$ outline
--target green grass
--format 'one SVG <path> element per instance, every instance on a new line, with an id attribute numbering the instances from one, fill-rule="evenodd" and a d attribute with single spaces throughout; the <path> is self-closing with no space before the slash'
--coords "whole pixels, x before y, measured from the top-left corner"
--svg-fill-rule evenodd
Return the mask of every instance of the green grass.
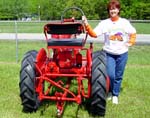
<path id="1" fill-rule="evenodd" d="M 44 22 L 17 22 L 17 25 L 18 33 L 43 33 L 43 28 L 46 23 L 48 23 L 48 21 Z M 0 33 L 14 33 L 15 31 L 15 22 L 0 22 Z M 132 23 L 133 25 L 136 29 L 138 34 L 150 34 L 150 23 Z M 89 22 L 93 28 L 97 25 L 99 21 L 89 21 Z"/>
<path id="2" fill-rule="evenodd" d="M 132 23 L 132 25 L 136 28 L 137 32 L 137 34 L 150 34 L 150 23 Z"/>
<path id="3" fill-rule="evenodd" d="M 110 100 L 107 103 L 106 115 L 105 118 L 149 118 L 150 114 L 150 108 L 149 110 L 150 102 L 150 78 L 149 80 L 150 74 L 150 52 L 149 54 L 150 46 L 148 45 L 139 45 L 137 46 L 131 47 L 129 51 L 129 57 L 124 76 L 124 81 L 123 79 L 122 87 L 119 99 L 119 105 L 113 105 Z M 44 105 L 42 105 L 36 113 L 28 114 L 22 112 L 21 99 L 20 101 L 19 92 L 19 78 L 20 62 L 23 56 L 24 53 L 29 50 L 34 49 L 38 50 L 42 47 L 46 47 L 44 42 L 26 41 L 20 41 L 19 44 L 19 62 L 17 63 L 16 64 L 15 55 L 15 40 L 14 42 L 10 41 L 0 41 L 0 95 L 0 117 L 3 118 L 53 118 L 55 117 L 56 109 L 55 102 L 51 102 L 47 103 Z M 75 103 L 70 102 L 72 103 L 67 103 L 63 118 L 76 118 L 76 114 L 78 107 L 79 106 Z M 80 107 L 78 111 L 78 118 L 91 118 L 88 113 L 85 109 L 84 107 Z M 97 44 L 94 44 L 94 50 L 98 50 L 101 49 L 101 45 Z"/>
<path id="4" fill-rule="evenodd" d="M 17 32 L 20 33 L 43 33 L 43 29 L 45 24 L 49 22 L 17 22 Z M 15 33 L 16 31 L 15 32 L 16 27 L 15 22 L 1 22 L 0 27 L 0 33 Z"/>
<path id="5" fill-rule="evenodd" d="M 0 40 L 0 62 L 13 62 L 11 61 L 15 62 L 16 60 L 16 44 L 15 40 L 11 41 L 12 40 Z M 18 60 L 20 61 L 22 58 L 25 52 L 29 51 L 27 50 L 31 50 L 33 49 L 38 50 L 43 47 L 44 47 L 45 49 L 46 45 L 45 41 L 36 41 L 38 40 L 33 41 L 29 41 L 23 40 L 25 41 L 18 41 Z"/>

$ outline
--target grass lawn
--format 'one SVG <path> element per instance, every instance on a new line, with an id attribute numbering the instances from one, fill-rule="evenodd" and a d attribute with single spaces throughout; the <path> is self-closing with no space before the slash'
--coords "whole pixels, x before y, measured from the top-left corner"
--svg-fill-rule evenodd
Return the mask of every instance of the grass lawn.
<path id="1" fill-rule="evenodd" d="M 107 101 L 107 105 L 106 114 L 105 118 L 149 118 L 150 114 L 150 108 L 149 110 L 150 102 L 150 78 L 149 80 L 150 74 L 150 52 L 149 54 L 150 46 L 148 45 L 136 45 L 138 46 L 131 47 L 129 51 L 129 55 L 128 64 L 127 64 L 121 91 L 119 99 L 119 105 L 114 105 L 110 102 L 112 101 Z M 15 42 L 11 41 L 4 41 L 0 40 L 0 117 L 3 118 L 53 118 L 55 117 L 56 109 L 55 102 L 51 102 L 47 103 L 44 105 L 42 105 L 36 113 L 28 114 L 22 112 L 22 108 L 21 101 L 19 95 L 19 77 L 20 63 L 24 53 L 29 50 L 34 49 L 38 50 L 42 47 L 46 47 L 45 42 L 41 42 L 29 41 L 31 42 L 24 41 L 20 41 L 19 44 L 19 61 L 20 62 L 16 63 L 15 52 Z M 75 103 L 67 103 L 63 118 L 76 118 L 91 118 L 85 108 L 81 106 L 78 111 L 78 105 Z M 98 50 L 101 49 L 101 45 L 98 44 L 94 44 L 94 50 Z"/>
<path id="2" fill-rule="evenodd" d="M 44 22 L 17 22 L 17 25 L 18 33 L 43 33 L 43 28 L 45 24 L 49 22 L 50 21 L 46 21 Z M 0 33 L 14 33 L 15 31 L 15 22 L 0 22 Z M 138 34 L 150 34 L 150 23 L 132 23 L 132 24 L 136 29 Z M 89 22 L 93 28 L 97 25 L 99 21 L 89 21 Z"/>

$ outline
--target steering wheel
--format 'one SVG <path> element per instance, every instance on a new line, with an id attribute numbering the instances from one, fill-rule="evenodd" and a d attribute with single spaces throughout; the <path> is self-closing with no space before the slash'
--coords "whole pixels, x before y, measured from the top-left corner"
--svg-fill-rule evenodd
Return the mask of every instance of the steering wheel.
<path id="1" fill-rule="evenodd" d="M 82 9 L 81 9 L 77 7 L 70 7 L 66 9 L 62 12 L 61 18 L 61 22 L 65 21 L 64 20 L 64 17 L 65 13 L 69 11 L 70 10 L 74 9 L 80 12 L 83 17 L 85 15 Z"/>

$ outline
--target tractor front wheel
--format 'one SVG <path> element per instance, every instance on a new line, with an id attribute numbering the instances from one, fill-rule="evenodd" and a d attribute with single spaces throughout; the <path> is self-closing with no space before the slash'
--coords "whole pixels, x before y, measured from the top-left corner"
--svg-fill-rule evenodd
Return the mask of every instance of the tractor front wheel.
<path id="1" fill-rule="evenodd" d="M 34 65 L 37 53 L 37 51 L 33 50 L 30 51 L 25 54 L 21 64 L 20 77 L 19 88 L 20 86 L 20 95 L 23 107 L 23 111 L 26 112 L 31 112 L 36 111 L 39 105 L 39 102 L 38 97 L 35 91 L 35 82 L 36 76 L 35 69 L 35 65 Z"/>
<path id="2" fill-rule="evenodd" d="M 106 80 L 107 76 L 106 69 L 106 55 L 104 51 L 97 51 L 93 53 L 92 58 L 93 58 L 92 61 L 92 76 L 91 83 L 92 87 L 91 91 L 90 106 L 90 111 L 92 115 L 97 116 L 103 116 L 105 115 L 106 107 L 106 102 L 107 88 L 107 84 Z"/>

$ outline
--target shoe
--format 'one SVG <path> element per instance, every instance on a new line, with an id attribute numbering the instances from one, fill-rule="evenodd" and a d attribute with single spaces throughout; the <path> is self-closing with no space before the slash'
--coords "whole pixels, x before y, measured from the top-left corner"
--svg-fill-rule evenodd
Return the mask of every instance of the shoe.
<path id="1" fill-rule="evenodd" d="M 107 100 L 109 101 L 112 100 L 112 93 L 110 91 L 107 96 Z"/>
<path id="2" fill-rule="evenodd" d="M 118 104 L 118 97 L 117 96 L 113 96 L 112 99 L 112 103 L 114 104 Z"/>

